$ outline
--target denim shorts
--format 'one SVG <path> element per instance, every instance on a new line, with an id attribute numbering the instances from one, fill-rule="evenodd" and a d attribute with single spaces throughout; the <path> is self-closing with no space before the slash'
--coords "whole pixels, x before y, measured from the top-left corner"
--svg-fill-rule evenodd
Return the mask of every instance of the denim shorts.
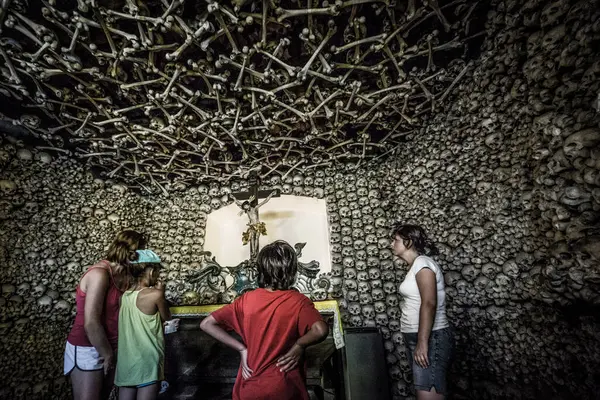
<path id="1" fill-rule="evenodd" d="M 429 368 L 422 368 L 416 364 L 413 358 L 417 343 L 418 333 L 403 333 L 406 346 L 406 351 L 409 362 L 412 366 L 413 379 L 415 390 L 431 391 L 433 386 L 438 394 L 445 394 L 447 390 L 447 386 L 446 377 L 448 370 L 454 342 L 452 328 L 448 327 L 431 332 L 429 339 L 428 350 Z"/>

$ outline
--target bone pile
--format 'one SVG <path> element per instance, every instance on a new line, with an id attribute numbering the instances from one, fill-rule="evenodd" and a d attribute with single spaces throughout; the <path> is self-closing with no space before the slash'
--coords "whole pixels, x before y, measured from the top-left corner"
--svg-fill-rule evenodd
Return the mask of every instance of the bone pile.
<path id="1" fill-rule="evenodd" d="M 461 0 L 440 4 L 435 0 L 423 4 L 413 1 L 392 3 L 376 0 L 281 2 L 274 0 L 219 2 L 151 1 L 97 2 L 93 0 L 79 0 L 72 8 L 62 2 L 13 0 L 2 2 L 0 54 L 3 62 L 1 93 L 26 106 L 10 116 L 37 138 L 66 151 L 102 171 L 107 178 L 119 178 L 145 192 L 168 191 L 173 187 L 209 179 L 230 180 L 257 168 L 265 178 L 276 171 L 281 175 L 296 168 L 347 162 L 359 162 L 386 151 L 386 147 L 420 125 L 426 116 L 443 102 L 468 67 L 465 61 L 470 43 L 484 34 L 471 28 L 475 7 Z"/>
<path id="2" fill-rule="evenodd" d="M 600 57 L 594 49 L 600 34 L 600 6 L 597 1 L 492 1 L 485 25 L 486 39 L 478 55 L 425 126 L 403 135 L 400 148 L 390 142 L 387 155 L 371 161 L 340 163 L 335 167 L 286 167 L 265 177 L 263 189 L 278 188 L 284 193 L 326 199 L 329 217 L 332 267 L 329 297 L 340 299 L 345 326 L 377 326 L 382 331 L 395 400 L 410 398 L 411 373 L 400 331 L 400 297 L 395 293 L 407 270 L 390 253 L 387 226 L 396 220 L 422 223 L 442 250 L 437 258 L 445 272 L 449 316 L 456 329 L 457 350 L 449 378 L 451 393 L 466 399 L 591 399 L 600 389 L 594 376 L 600 368 L 600 323 L 597 310 L 600 302 L 600 257 L 598 231 L 600 203 L 599 125 Z M 82 152 L 52 143 L 33 149 L 27 141 L 3 136 L 0 145 L 0 372 L 3 377 L 0 399 L 69 399 L 69 387 L 60 374 L 66 332 L 72 320 L 75 286 L 83 268 L 101 257 L 116 230 L 130 225 L 149 234 L 149 245 L 164 257 L 168 298 L 177 304 L 215 302 L 208 289 L 190 299 L 189 277 L 201 264 L 207 214 L 230 203 L 227 194 L 248 189 L 245 179 L 212 180 L 185 187 L 184 182 L 153 176 L 171 196 L 141 196 L 134 190 L 143 176 L 117 181 L 133 164 L 127 164 L 108 179 L 98 179 L 72 156 Z M 42 118 L 29 117 L 7 115 L 0 121 L 41 136 Z M 11 30 L 3 26 L 3 47 L 7 53 L 5 34 Z M 228 44 L 227 34 L 214 40 Z M 3 84 L 2 89 L 19 92 Z M 90 157 L 99 165 L 101 157 Z"/>

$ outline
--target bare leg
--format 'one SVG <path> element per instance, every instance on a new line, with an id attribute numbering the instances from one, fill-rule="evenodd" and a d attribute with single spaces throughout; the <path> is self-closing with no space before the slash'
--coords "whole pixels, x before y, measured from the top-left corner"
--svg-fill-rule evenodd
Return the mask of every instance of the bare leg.
<path id="1" fill-rule="evenodd" d="M 429 390 L 429 392 L 421 390 L 417 390 L 416 393 L 417 400 L 444 400 L 444 395 L 442 394 L 437 393 L 435 387 L 432 387 L 430 392 Z"/>
<path id="2" fill-rule="evenodd" d="M 160 387 L 160 383 L 155 383 L 155 384 L 147 386 L 137 389 L 137 400 L 155 400 L 157 399 Z"/>
<path id="3" fill-rule="evenodd" d="M 119 400 L 135 400 L 136 398 L 138 389 L 134 387 L 119 387 Z"/>
<path id="4" fill-rule="evenodd" d="M 114 386 L 114 382 L 116 369 L 114 368 L 113 368 L 109 370 L 108 374 L 104 377 L 102 391 L 102 395 L 101 399 L 106 400 L 108 400 L 110 396 L 112 390 Z"/>
<path id="5" fill-rule="evenodd" d="M 77 400 L 100 400 L 104 378 L 104 372 L 102 369 L 97 371 L 83 371 L 75 367 L 70 374 L 73 392 L 73 398 Z"/>

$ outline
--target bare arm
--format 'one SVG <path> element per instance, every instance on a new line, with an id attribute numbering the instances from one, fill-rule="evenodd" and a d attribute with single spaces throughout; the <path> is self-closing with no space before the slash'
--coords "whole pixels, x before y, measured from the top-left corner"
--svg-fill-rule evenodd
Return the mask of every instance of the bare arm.
<path id="1" fill-rule="evenodd" d="M 106 293 L 110 283 L 107 271 L 97 268 L 88 272 L 86 276 L 86 283 L 85 288 L 86 296 L 84 310 L 84 328 L 87 336 L 90 342 L 96 349 L 100 355 L 104 360 L 105 374 L 113 364 L 113 351 L 108 341 L 103 325 L 102 327 L 101 316 L 103 311 Z"/>
<path id="2" fill-rule="evenodd" d="M 275 190 L 273 190 L 265 199 L 256 206 L 256 208 L 259 208 L 266 203 L 275 195 L 277 191 Z"/>
<path id="3" fill-rule="evenodd" d="M 435 274 L 430 268 L 423 268 L 415 275 L 421 298 L 421 303 L 419 315 L 419 324 L 417 344 L 417 348 L 415 351 L 415 361 L 425 369 L 428 365 L 428 342 L 431 332 L 434 320 L 437 304 L 437 287 Z"/>
<path id="4" fill-rule="evenodd" d="M 229 347 L 241 352 L 241 351 L 246 350 L 246 346 L 242 343 L 237 340 L 230 335 L 220 326 L 212 315 L 210 315 L 203 319 L 200 325 L 201 329 L 211 336 Z"/>
<path id="5" fill-rule="evenodd" d="M 171 312 L 166 300 L 164 290 L 162 289 L 155 289 L 157 293 L 156 302 L 157 307 L 163 322 L 171 320 L 172 318 Z"/>
<path id="6" fill-rule="evenodd" d="M 296 344 L 304 348 L 321 342 L 326 339 L 329 333 L 329 328 L 327 324 L 323 321 L 317 321 L 312 325 L 310 330 L 296 341 Z"/>
<path id="7" fill-rule="evenodd" d="M 299 338 L 289 351 L 283 356 L 279 358 L 277 364 L 280 368 L 280 371 L 285 372 L 294 369 L 298 364 L 304 353 L 306 347 L 319 343 L 324 340 L 325 340 L 329 333 L 329 326 L 323 321 L 317 321 L 312 325 L 310 330 L 306 334 Z"/>

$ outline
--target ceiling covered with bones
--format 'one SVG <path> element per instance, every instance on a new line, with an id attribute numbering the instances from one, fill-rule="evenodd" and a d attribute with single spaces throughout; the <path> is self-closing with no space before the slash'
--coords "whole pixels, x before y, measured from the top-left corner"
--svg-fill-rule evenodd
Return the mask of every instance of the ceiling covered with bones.
<path id="1" fill-rule="evenodd" d="M 426 122 L 428 115 L 445 104 L 452 90 L 470 68 L 469 58 L 475 57 L 483 37 L 484 14 L 481 2 L 456 1 L 382 1 L 372 0 L 320 1 L 236 0 L 219 3 L 215 1 L 156 0 L 142 3 L 135 0 L 97 2 L 93 0 L 64 1 L 2 0 L 0 62 L 3 114 L 32 141 L 79 159 L 104 177 L 123 179 L 131 185 L 150 191 L 164 183 L 183 186 L 201 181 L 243 178 L 254 169 L 263 177 L 337 163 L 357 163 L 389 153 Z"/>

